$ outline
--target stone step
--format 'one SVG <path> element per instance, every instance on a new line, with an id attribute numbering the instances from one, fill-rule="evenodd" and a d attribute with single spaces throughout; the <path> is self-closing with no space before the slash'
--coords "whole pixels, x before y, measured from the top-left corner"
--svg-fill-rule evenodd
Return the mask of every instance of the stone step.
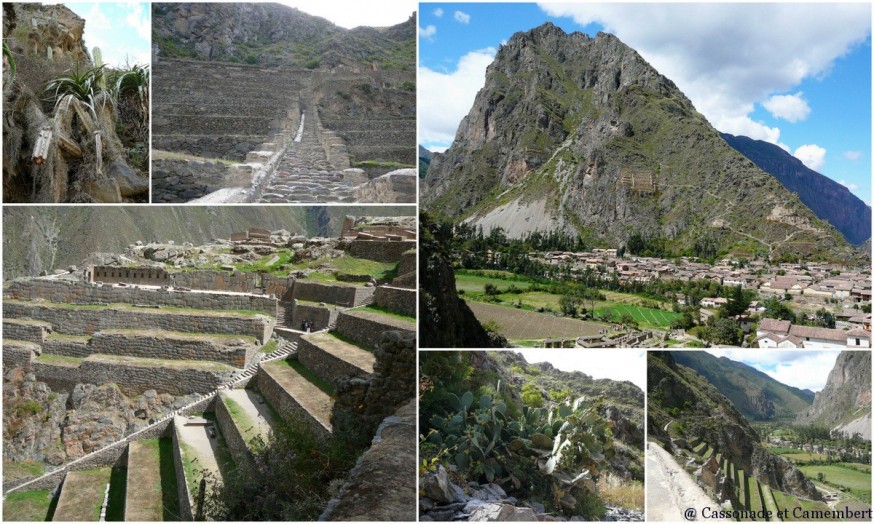
<path id="1" fill-rule="evenodd" d="M 106 488 L 110 480 L 111 468 L 103 468 L 68 472 L 64 478 L 58 503 L 52 521 L 79 521 L 94 522 L 98 521 L 105 496 Z"/>
<path id="2" fill-rule="evenodd" d="M 416 329 L 416 323 L 414 319 L 399 316 L 373 309 L 359 308 L 339 312 L 336 323 L 336 332 L 345 337 L 371 349 L 375 349 L 382 338 L 382 334 L 387 331 L 397 331 L 415 333 Z"/>
<path id="3" fill-rule="evenodd" d="M 130 442 L 128 446 L 127 475 L 125 506 L 124 516 L 126 521 L 163 521 L 163 495 L 161 479 L 160 444 L 158 439 L 145 439 L 137 441 Z M 149 478 L 149 482 L 142 481 Z"/>
<path id="4" fill-rule="evenodd" d="M 329 436 L 332 432 L 331 414 L 334 402 L 329 393 L 324 391 L 299 372 L 287 360 L 278 360 L 262 364 L 256 378 L 259 390 L 264 396 L 277 410 L 286 421 L 291 423 L 295 416 L 301 417 L 319 434 L 323 436 Z"/>
<path id="5" fill-rule="evenodd" d="M 365 376 L 373 373 L 373 367 L 375 360 L 373 353 L 349 342 L 345 341 L 330 333 L 317 333 L 301 336 L 298 348 L 298 358 L 302 364 L 320 378 L 333 385 L 336 378 L 346 376 Z"/>
<path id="6" fill-rule="evenodd" d="M 227 389 L 219 392 L 219 396 L 216 405 L 216 421 L 235 460 L 239 464 L 245 461 L 251 461 L 253 446 L 267 443 L 273 430 L 277 423 L 274 413 L 262 396 L 246 389 Z"/>

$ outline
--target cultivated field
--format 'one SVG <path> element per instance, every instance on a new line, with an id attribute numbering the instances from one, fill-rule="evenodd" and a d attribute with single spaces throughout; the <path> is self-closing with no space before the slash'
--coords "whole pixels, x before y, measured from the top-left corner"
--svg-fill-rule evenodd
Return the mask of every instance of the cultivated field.
<path id="1" fill-rule="evenodd" d="M 848 467 L 842 464 L 832 464 L 828 465 L 816 465 L 800 466 L 799 469 L 812 480 L 817 481 L 820 473 L 824 475 L 823 482 L 831 486 L 842 487 L 847 489 L 854 495 L 864 501 L 870 501 L 871 493 L 871 474 L 852 467 Z"/>
<path id="2" fill-rule="evenodd" d="M 573 337 L 597 335 L 600 330 L 605 329 L 605 325 L 600 323 L 583 321 L 575 319 L 502 306 L 471 301 L 467 301 L 468 305 L 481 323 L 492 322 L 498 324 L 498 332 L 510 340 L 525 340 L 555 338 L 569 338 Z"/>
<path id="3" fill-rule="evenodd" d="M 622 304 L 612 304 L 606 303 L 595 308 L 596 317 L 601 318 L 613 318 L 615 322 L 620 322 L 622 314 L 627 314 L 631 316 L 641 324 L 641 327 L 651 326 L 661 328 L 665 328 L 669 327 L 672 321 L 683 316 L 679 314 L 669 311 Z"/>

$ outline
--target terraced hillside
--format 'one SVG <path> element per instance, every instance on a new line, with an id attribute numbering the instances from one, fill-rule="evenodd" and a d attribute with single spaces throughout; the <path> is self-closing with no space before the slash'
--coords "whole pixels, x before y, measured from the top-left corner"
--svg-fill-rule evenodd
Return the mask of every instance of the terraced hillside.
<path id="1" fill-rule="evenodd" d="M 260 474 L 263 448 L 293 431 L 302 431 L 315 450 L 326 450 L 337 435 L 365 434 L 364 448 L 377 432 L 384 443 L 363 453 L 361 475 L 383 479 L 374 489 L 352 474 L 325 514 L 355 515 L 357 519 L 412 520 L 416 488 L 397 472 L 415 468 L 415 434 L 402 428 L 411 424 L 415 413 L 409 408 L 396 418 L 379 424 L 414 398 L 415 363 L 415 290 L 404 287 L 291 280 L 280 297 L 236 292 L 153 289 L 147 286 L 85 284 L 52 279 L 18 281 L 5 289 L 3 366 L 7 369 L 23 368 L 56 390 L 72 389 L 75 384 L 112 382 L 132 393 L 149 387 L 159 392 L 196 393 L 191 402 L 140 430 L 44 474 L 5 484 L 4 518 L 35 520 L 96 520 L 103 514 L 110 520 L 193 520 L 221 518 L 228 509 L 210 502 L 201 510 L 201 481 L 205 479 L 211 493 L 218 481 Z M 293 321 L 324 313 L 325 324 L 312 333 L 295 329 Z M 327 504 L 327 487 L 314 498 L 315 504 Z"/>

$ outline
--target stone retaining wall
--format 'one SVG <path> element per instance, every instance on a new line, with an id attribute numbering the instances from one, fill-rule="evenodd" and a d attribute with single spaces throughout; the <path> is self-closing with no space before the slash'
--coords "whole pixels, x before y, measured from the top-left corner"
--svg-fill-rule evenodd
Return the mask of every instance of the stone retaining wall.
<path id="1" fill-rule="evenodd" d="M 172 278 L 175 285 L 195 289 L 219 291 L 228 291 L 250 293 L 258 288 L 256 274 L 238 272 L 198 270 L 200 271 L 182 272 L 173 273 Z"/>
<path id="2" fill-rule="evenodd" d="M 159 361 L 144 362 L 140 360 L 122 357 L 111 357 L 103 355 L 91 355 L 77 366 L 63 365 L 37 361 L 33 363 L 33 368 L 38 380 L 49 384 L 53 390 L 62 390 L 70 392 L 77 383 L 88 383 L 93 384 L 116 383 L 125 395 L 132 396 L 138 395 L 150 389 L 154 389 L 161 393 L 169 393 L 175 395 L 186 395 L 194 393 L 204 394 L 212 391 L 232 377 L 234 369 L 216 364 L 208 366 L 189 365 L 161 366 Z M 213 366 L 214 370 L 208 370 L 204 368 Z"/>
<path id="3" fill-rule="evenodd" d="M 398 275 L 404 275 L 408 273 L 416 271 L 417 267 L 417 253 L 414 249 L 403 253 L 400 260 L 398 264 Z"/>
<path id="4" fill-rule="evenodd" d="M 339 313 L 336 326 L 336 332 L 345 337 L 356 341 L 367 348 L 372 349 L 380 342 L 385 331 L 402 331 L 411 333 L 415 332 L 415 324 L 406 322 L 390 315 L 381 315 L 376 318 L 370 318 L 376 315 L 358 314 L 357 310 L 347 310 Z"/>
<path id="5" fill-rule="evenodd" d="M 31 370 L 33 358 L 37 355 L 40 350 L 39 346 L 30 342 L 21 342 L 9 340 L 4 340 L 2 347 L 2 360 L 3 368 L 7 370 L 20 367 Z"/>
<path id="6" fill-rule="evenodd" d="M 398 169 L 382 175 L 356 187 L 354 191 L 354 196 L 357 202 L 378 203 L 415 203 L 417 195 L 417 171 L 413 169 Z"/>
<path id="7" fill-rule="evenodd" d="M 242 466 L 241 462 L 245 462 L 250 466 L 253 462 L 253 456 L 247 444 L 241 429 L 237 427 L 220 393 L 216 402 L 215 407 L 216 422 L 229 450 L 238 466 Z"/>
<path id="8" fill-rule="evenodd" d="M 177 360 L 193 360 L 219 362 L 232 366 L 242 368 L 251 360 L 258 348 L 257 346 L 240 338 L 224 341 L 201 337 L 187 337 L 181 334 L 151 335 L 139 332 L 96 332 L 91 339 L 91 352 L 98 354 L 115 355 L 147 358 Z"/>
<path id="9" fill-rule="evenodd" d="M 302 300 L 312 302 L 323 302 L 345 307 L 352 307 L 361 305 L 375 292 L 373 287 L 341 285 L 335 285 L 316 282 L 311 282 L 299 280 L 294 282 L 293 291 L 293 297 L 298 300 Z"/>
<path id="10" fill-rule="evenodd" d="M 273 295 L 277 297 L 282 301 L 289 302 L 292 298 L 291 291 L 295 281 L 295 279 L 291 277 L 278 277 L 267 274 L 261 275 L 261 287 L 266 295 Z"/>
<path id="11" fill-rule="evenodd" d="M 217 158 L 240 162 L 244 162 L 248 152 L 256 149 L 258 145 L 269 140 L 270 136 L 266 134 L 234 136 L 206 135 L 171 135 L 156 133 L 152 135 L 152 145 L 153 149 L 172 151 L 205 158 Z"/>
<path id="12" fill-rule="evenodd" d="M 45 322 L 37 321 L 25 321 L 9 318 L 3 318 L 3 338 L 10 339 L 34 342 L 40 344 L 44 342 L 47 333 L 51 332 L 51 325 Z"/>
<path id="13" fill-rule="evenodd" d="M 199 198 L 224 187 L 224 180 L 228 170 L 228 166 L 221 162 L 209 162 L 179 159 L 152 159 L 152 203 L 183 203 L 195 198 Z"/>
<path id="14" fill-rule="evenodd" d="M 376 289 L 374 297 L 374 304 L 379 307 L 402 314 L 415 317 L 417 310 L 417 293 L 415 289 L 410 289 L 387 286 L 381 286 Z"/>
<path id="15" fill-rule="evenodd" d="M 184 467 L 184 462 L 181 454 L 182 452 L 178 432 L 178 428 L 175 422 L 178 419 L 173 419 L 174 421 L 171 434 L 172 438 L 174 454 L 174 465 L 177 487 L 177 494 L 179 509 L 179 516 L 181 521 L 194 521 L 193 505 L 188 488 L 188 484 Z"/>
<path id="16" fill-rule="evenodd" d="M 254 337 L 261 343 L 266 342 L 272 335 L 275 319 L 270 317 L 258 315 L 243 315 L 231 313 L 222 316 L 144 308 L 140 309 L 120 309 L 116 308 L 94 309 L 70 308 L 48 304 L 7 301 L 3 302 L 3 317 L 36 319 L 50 323 L 57 332 L 74 335 L 92 335 L 98 331 L 130 328 L 213 334 L 222 334 L 229 333 Z"/>
<path id="17" fill-rule="evenodd" d="M 318 376 L 330 383 L 334 383 L 339 377 L 354 376 L 358 376 L 362 375 L 362 370 L 342 360 L 323 350 L 307 336 L 301 336 L 298 347 L 298 358 L 305 367 L 312 371 Z"/>
<path id="18" fill-rule="evenodd" d="M 290 325 L 295 328 L 300 329 L 302 321 L 309 320 L 313 325 L 312 331 L 319 331 L 325 329 L 336 320 L 339 310 L 335 307 L 320 306 L 312 303 L 304 303 L 298 300 L 294 300 L 293 305 Z"/>
<path id="19" fill-rule="evenodd" d="M 72 304 L 93 304 L 116 303 L 157 305 L 185 308 L 213 310 L 248 310 L 262 312 L 276 317 L 276 300 L 268 297 L 244 294 L 225 294 L 143 289 L 131 287 L 99 286 L 81 282 L 42 279 L 13 281 L 5 290 L 5 296 L 18 300 L 29 300 L 44 299 L 52 302 Z"/>
<path id="20" fill-rule="evenodd" d="M 59 338 L 49 338 L 43 345 L 43 349 L 46 354 L 66 356 L 71 357 L 84 358 L 90 355 L 91 351 L 88 344 L 89 340 L 74 340 Z"/>
<path id="21" fill-rule="evenodd" d="M 381 262 L 398 262 L 402 257 L 403 253 L 416 247 L 415 241 L 391 241 L 369 240 L 353 240 L 349 245 L 349 254 L 354 257 Z"/>
<path id="22" fill-rule="evenodd" d="M 373 374 L 365 377 L 342 377 L 336 381 L 335 401 L 332 417 L 335 432 L 347 432 L 351 435 L 357 434 L 372 435 L 378 425 L 384 418 L 415 397 L 416 385 L 416 341 L 415 334 L 390 331 L 384 334 L 374 353 L 376 360 Z"/>
<path id="23" fill-rule="evenodd" d="M 256 386 L 262 395 L 284 420 L 302 420 L 306 422 L 319 439 L 327 439 L 331 437 L 331 432 L 308 413 L 276 380 L 271 373 L 268 367 L 261 366 L 255 376 Z"/>

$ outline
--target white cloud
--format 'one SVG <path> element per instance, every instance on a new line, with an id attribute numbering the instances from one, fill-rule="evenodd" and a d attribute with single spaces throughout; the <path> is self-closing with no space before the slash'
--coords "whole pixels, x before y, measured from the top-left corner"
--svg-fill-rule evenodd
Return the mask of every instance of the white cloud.
<path id="1" fill-rule="evenodd" d="M 469 52 L 460 59 L 455 70 L 447 73 L 435 71 L 425 67 L 420 67 L 418 73 L 420 140 L 424 144 L 432 143 L 449 144 L 454 139 L 458 125 L 471 108 L 477 92 L 484 85 L 486 68 L 493 60 L 497 50 L 493 47 Z"/>
<path id="2" fill-rule="evenodd" d="M 144 4 L 138 3 L 130 4 L 118 4 L 123 6 L 129 12 L 125 18 L 125 22 L 129 27 L 133 28 L 140 38 L 149 40 L 151 32 L 151 24 L 149 11 L 144 8 Z"/>
<path id="3" fill-rule="evenodd" d="M 440 18 L 443 16 L 444 12 L 445 11 L 441 8 L 438 8 L 433 11 L 434 16 Z"/>
<path id="4" fill-rule="evenodd" d="M 86 20 L 86 30 L 101 31 L 110 29 L 112 25 L 106 15 L 101 10 L 101 5 L 98 3 L 94 3 L 89 12 L 82 17 Z"/>
<path id="5" fill-rule="evenodd" d="M 436 27 L 432 24 L 430 24 L 424 28 L 420 26 L 418 30 L 419 36 L 428 40 L 432 40 L 437 31 Z"/>
<path id="6" fill-rule="evenodd" d="M 781 383 L 802 389 L 808 389 L 815 392 L 819 391 L 824 387 L 829 373 L 833 368 L 839 352 L 819 351 L 815 352 L 805 351 L 783 351 L 773 350 L 756 352 L 747 350 L 705 350 L 716 356 L 724 356 L 732 360 L 739 361 L 751 366 L 768 375 Z"/>
<path id="7" fill-rule="evenodd" d="M 819 77 L 827 74 L 835 59 L 845 54 L 855 45 L 865 40 L 871 29 L 871 6 L 867 4 L 779 4 L 691 4 L 687 3 L 667 4 L 588 4 L 540 3 L 541 8 L 552 16 L 569 16 L 582 26 L 596 21 L 637 51 L 660 72 L 675 82 L 701 112 L 717 129 L 734 134 L 756 133 L 754 137 L 778 144 L 779 130 L 751 120 L 749 116 L 756 105 L 775 93 L 787 92 L 808 77 Z"/>
<path id="8" fill-rule="evenodd" d="M 842 156 L 847 159 L 853 161 L 859 160 L 863 154 L 859 151 L 845 151 Z"/>
<path id="9" fill-rule="evenodd" d="M 848 189 L 853 192 L 857 191 L 859 188 L 858 184 L 853 183 L 849 183 L 844 179 L 840 179 L 839 183 L 844 186 Z"/>
<path id="10" fill-rule="evenodd" d="M 811 169 L 818 171 L 824 166 L 825 162 L 826 149 L 814 144 L 809 144 L 807 145 L 803 145 L 797 148 L 794 153 L 794 156 Z"/>
<path id="11" fill-rule="evenodd" d="M 793 123 L 805 120 L 810 115 L 811 109 L 806 100 L 804 100 L 802 91 L 792 95 L 775 95 L 766 100 L 762 105 L 767 110 L 776 118 L 783 119 L 791 123 Z"/>
<path id="12" fill-rule="evenodd" d="M 608 379 L 620 381 L 630 381 L 643 390 L 646 388 L 646 374 L 645 351 L 623 351 L 622 359 L 623 365 L 616 366 L 616 352 L 606 352 L 602 350 L 581 349 L 572 351 L 545 348 L 547 349 L 527 349 L 517 351 L 523 355 L 528 363 L 543 362 L 548 362 L 558 369 L 569 372 L 580 371 L 597 379 Z"/>
<path id="13" fill-rule="evenodd" d="M 461 11 L 455 11 L 454 16 L 455 20 L 463 24 L 469 24 L 471 17 L 470 15 Z"/>

